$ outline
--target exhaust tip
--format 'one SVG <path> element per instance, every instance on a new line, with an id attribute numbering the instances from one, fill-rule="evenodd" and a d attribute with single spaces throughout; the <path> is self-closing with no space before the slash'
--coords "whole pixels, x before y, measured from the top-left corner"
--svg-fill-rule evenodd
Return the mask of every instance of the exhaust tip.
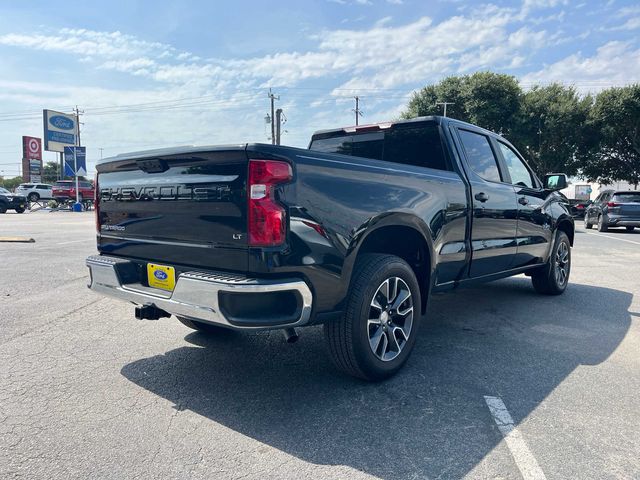
<path id="1" fill-rule="evenodd" d="M 286 343 L 291 344 L 298 342 L 299 336 L 294 328 L 284 328 L 283 331 Z"/>

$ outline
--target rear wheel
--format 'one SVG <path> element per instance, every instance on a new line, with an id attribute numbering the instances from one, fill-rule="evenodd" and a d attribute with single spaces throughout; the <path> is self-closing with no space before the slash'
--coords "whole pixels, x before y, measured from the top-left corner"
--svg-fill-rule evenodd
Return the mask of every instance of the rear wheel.
<path id="1" fill-rule="evenodd" d="M 588 220 L 588 217 L 585 213 L 584 221 L 584 225 L 585 229 L 592 229 L 592 225 L 593 226 Z"/>
<path id="2" fill-rule="evenodd" d="M 631 232 L 633 232 L 635 227 L 633 226 L 627 226 L 626 229 L 626 231 Z"/>
<path id="3" fill-rule="evenodd" d="M 538 293 L 550 295 L 558 295 L 564 292 L 567 286 L 569 278 L 571 266 L 571 248 L 568 236 L 562 231 L 557 231 L 554 246 L 546 266 L 538 271 L 534 272 L 531 277 L 534 288 Z"/>
<path id="4" fill-rule="evenodd" d="M 194 330 L 209 334 L 217 334 L 226 333 L 230 332 L 230 329 L 202 322 L 181 317 L 176 318 L 184 325 Z"/>
<path id="5" fill-rule="evenodd" d="M 27 196 L 29 202 L 36 202 L 40 199 L 40 195 L 34 191 Z"/>
<path id="6" fill-rule="evenodd" d="M 599 215 L 598 220 L 598 231 L 601 232 L 605 232 L 608 230 L 608 226 L 607 225 L 604 221 L 604 217 L 603 215 Z"/>
<path id="7" fill-rule="evenodd" d="M 324 327 L 325 336 L 332 360 L 338 369 L 350 375 L 373 381 L 379 381 L 394 375 L 404 364 L 410 355 L 416 339 L 420 320 L 420 291 L 417 279 L 411 267 L 402 259 L 396 256 L 383 254 L 367 254 L 358 260 L 350 287 L 345 314 L 341 319 L 326 323 Z"/>

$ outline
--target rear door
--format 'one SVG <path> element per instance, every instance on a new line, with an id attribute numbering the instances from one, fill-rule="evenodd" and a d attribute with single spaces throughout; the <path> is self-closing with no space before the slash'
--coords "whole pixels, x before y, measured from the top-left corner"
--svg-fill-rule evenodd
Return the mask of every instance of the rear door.
<path id="1" fill-rule="evenodd" d="M 246 272 L 248 259 L 247 228 L 247 201 L 246 182 L 248 161 L 243 146 L 224 149 L 151 157 L 118 160 L 98 165 L 99 213 L 99 233 L 98 244 L 100 252 L 161 263 Z"/>
<path id="2" fill-rule="evenodd" d="M 484 276 L 503 271 L 508 269 L 517 250 L 516 239 L 518 211 L 514 189 L 500 170 L 498 161 L 489 137 L 482 132 L 457 128 L 458 134 L 465 155 L 465 169 L 471 185 L 473 208 L 471 231 L 471 240 L 472 256 L 469 274 L 471 278 Z"/>

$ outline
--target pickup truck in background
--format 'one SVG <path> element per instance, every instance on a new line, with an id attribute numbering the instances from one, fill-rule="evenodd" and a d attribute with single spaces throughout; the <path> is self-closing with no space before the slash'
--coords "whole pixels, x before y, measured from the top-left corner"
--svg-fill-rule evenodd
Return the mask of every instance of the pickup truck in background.
<path id="1" fill-rule="evenodd" d="M 307 149 L 261 144 L 176 148 L 119 155 L 97 163 L 97 239 L 99 254 L 86 259 L 91 275 L 90 289 L 136 304 L 136 318 L 156 319 L 173 315 L 190 328 L 212 333 L 223 327 L 237 329 L 284 329 L 286 338 L 296 339 L 294 328 L 323 323 L 329 354 L 340 371 L 372 381 L 388 378 L 401 368 L 412 350 L 431 294 L 469 284 L 526 273 L 539 293 L 555 295 L 563 293 L 569 280 L 575 223 L 559 190 L 566 187 L 566 176 L 554 173 L 541 182 L 513 146 L 504 138 L 476 126 L 444 117 L 423 117 L 412 120 L 315 132 Z"/>

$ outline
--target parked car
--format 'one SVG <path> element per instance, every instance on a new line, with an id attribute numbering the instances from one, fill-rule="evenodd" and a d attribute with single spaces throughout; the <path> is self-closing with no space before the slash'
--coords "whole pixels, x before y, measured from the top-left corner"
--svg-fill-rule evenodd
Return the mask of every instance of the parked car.
<path id="1" fill-rule="evenodd" d="M 598 231 L 604 232 L 613 227 L 625 227 L 627 231 L 632 232 L 635 227 L 640 227 L 640 191 L 628 191 L 606 190 L 601 192 L 591 205 L 587 209 L 585 213 L 584 222 L 585 228 L 591 229 L 593 225 L 597 225 Z"/>
<path id="2" fill-rule="evenodd" d="M 121 155 L 98 162 L 96 215 L 98 255 L 87 258 L 92 290 L 136 304 L 136 318 L 156 319 L 173 315 L 190 328 L 213 333 L 221 327 L 237 329 L 283 329 L 288 340 L 297 338 L 293 328 L 322 323 L 334 365 L 346 373 L 369 380 L 381 380 L 400 370 L 413 348 L 430 294 L 522 273 L 529 275 L 537 292 L 553 295 L 564 293 L 569 279 L 575 225 L 564 198 L 556 191 L 566 187 L 566 175 L 552 174 L 542 183 L 513 146 L 503 137 L 467 123 L 441 117 L 425 117 L 401 122 L 327 130 L 314 134 L 308 149 L 259 144 L 211 147 L 185 147 Z"/>
<path id="3" fill-rule="evenodd" d="M 24 183 L 15 188 L 15 192 L 26 197 L 29 202 L 35 202 L 41 199 L 53 199 L 52 186 L 48 184 L 32 183 Z"/>
<path id="4" fill-rule="evenodd" d="M 593 202 L 590 200 L 583 200 L 571 199 L 569 200 L 571 207 L 571 213 L 574 218 L 584 218 L 584 214 L 589 205 Z"/>
<path id="5" fill-rule="evenodd" d="M 55 183 L 52 190 L 53 198 L 59 202 L 65 202 L 69 200 L 76 200 L 76 195 L 75 180 L 62 180 Z M 87 181 L 79 181 L 79 201 L 82 202 L 88 200 L 92 200 L 94 197 L 94 187 L 92 183 Z"/>
<path id="6" fill-rule="evenodd" d="M 17 213 L 22 213 L 26 210 L 27 202 L 27 198 L 21 195 L 15 194 L 4 188 L 0 186 L 0 213 L 6 213 L 7 209 L 8 210 L 14 209 Z"/>

